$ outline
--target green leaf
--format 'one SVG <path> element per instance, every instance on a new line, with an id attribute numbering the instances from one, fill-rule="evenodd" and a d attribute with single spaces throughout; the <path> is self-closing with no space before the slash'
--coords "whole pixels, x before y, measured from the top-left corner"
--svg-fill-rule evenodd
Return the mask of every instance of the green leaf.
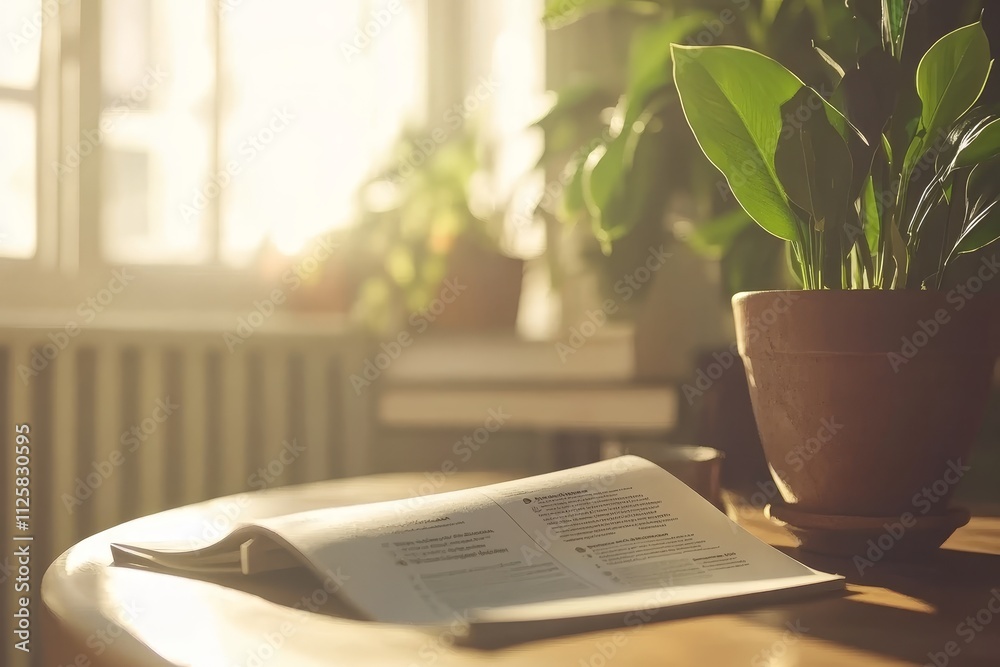
<path id="1" fill-rule="evenodd" d="M 887 150 L 887 155 L 896 170 L 902 170 L 901 164 L 897 164 L 897 160 L 905 160 L 911 151 L 921 151 L 920 141 L 915 138 L 920 127 L 920 117 L 922 109 L 922 103 L 916 89 L 915 81 L 908 77 L 903 76 L 898 94 L 897 102 L 890 121 L 890 126 L 886 135 L 889 146 Z M 912 165 L 921 157 L 919 153 Z"/>
<path id="2" fill-rule="evenodd" d="M 615 118 L 612 124 L 618 128 L 611 138 L 591 153 L 584 166 L 581 184 L 584 201 L 597 229 L 611 240 L 618 238 L 632 228 L 638 221 L 634 219 L 637 202 L 620 202 L 627 190 L 635 187 L 632 165 L 635 151 L 641 140 L 647 126 L 666 103 L 662 90 L 672 82 L 671 44 L 692 32 L 703 28 L 704 22 L 711 19 L 712 15 L 706 12 L 691 12 L 685 15 L 657 22 L 639 31 L 632 43 L 628 86 L 615 111 Z M 609 214 L 612 207 L 616 209 L 614 216 Z M 622 216 L 622 209 L 629 212 Z"/>
<path id="3" fill-rule="evenodd" d="M 873 257 L 867 236 L 859 231 L 861 224 L 860 213 L 853 209 L 849 214 L 849 221 L 845 227 L 848 242 L 846 246 L 847 252 L 851 255 L 853 274 L 851 280 L 854 288 L 870 288 L 876 283 L 876 274 Z"/>
<path id="4" fill-rule="evenodd" d="M 862 56 L 857 67 L 846 72 L 840 86 L 846 101 L 847 116 L 866 138 L 871 146 L 876 146 L 896 106 L 901 75 L 901 69 L 899 63 L 885 52 L 875 49 Z"/>
<path id="5" fill-rule="evenodd" d="M 803 85 L 797 78 L 776 62 L 750 50 L 733 47 L 686 47 L 674 45 L 674 77 L 687 120 L 706 156 L 725 176 L 737 200 L 759 225 L 775 236 L 788 240 L 796 238 L 796 217 L 789 206 L 774 167 L 774 154 L 781 131 L 781 105 L 792 97 Z"/>
<path id="6" fill-rule="evenodd" d="M 784 0 L 761 0 L 760 18 L 762 25 L 769 27 L 773 25 L 784 2 Z"/>
<path id="7" fill-rule="evenodd" d="M 955 159 L 955 166 L 959 168 L 971 167 L 987 161 L 1000 155 L 1000 118 L 988 123 L 964 144 L 960 149 Z"/>
<path id="8" fill-rule="evenodd" d="M 790 200 L 810 215 L 819 230 L 834 226 L 841 229 L 848 205 L 853 168 L 851 155 L 846 143 L 824 114 L 814 113 L 807 115 L 803 121 L 796 110 L 822 108 L 819 95 L 805 85 L 782 108 L 783 128 L 775 153 L 775 166 L 781 184 Z"/>
<path id="9" fill-rule="evenodd" d="M 904 177 L 908 177 L 917 161 L 939 139 L 939 134 L 956 122 L 976 103 L 985 87 L 992 67 L 989 41 L 981 23 L 975 23 L 952 32 L 938 40 L 922 58 L 917 70 L 916 89 L 922 103 L 920 138 L 916 148 L 910 150 L 904 165 Z"/>
<path id="10" fill-rule="evenodd" d="M 895 277 L 890 287 L 893 289 L 902 288 L 906 283 L 908 267 L 908 253 L 905 242 L 897 225 L 893 224 L 888 224 L 889 232 L 887 239 L 887 250 L 895 265 Z"/>
<path id="11" fill-rule="evenodd" d="M 884 133 L 881 137 L 881 146 L 884 152 L 886 161 L 889 163 L 891 163 L 893 159 L 892 147 L 888 137 Z"/>
<path id="12" fill-rule="evenodd" d="M 854 174 L 851 191 L 852 199 L 857 199 L 861 194 L 866 176 L 870 173 L 879 143 L 886 142 L 884 132 L 899 102 L 899 82 L 902 77 L 899 64 L 893 57 L 878 49 L 872 49 L 859 59 L 857 67 L 848 71 L 837 90 L 843 98 L 847 116 L 867 141 L 859 141 L 852 133 L 847 136 L 854 167 Z"/>
<path id="13" fill-rule="evenodd" d="M 796 76 L 774 60 L 748 49 L 729 46 L 689 47 L 674 45 L 674 75 L 686 118 L 706 156 L 725 175 L 736 198 L 758 224 L 773 235 L 788 240 L 796 239 L 797 217 L 790 206 L 774 166 L 774 155 L 783 126 L 781 107 L 805 85 Z M 863 142 L 858 133 L 833 106 L 819 97 L 819 103 L 827 118 L 842 136 L 852 136 Z"/>
<path id="14" fill-rule="evenodd" d="M 796 238 L 797 219 L 789 206 L 775 170 L 773 158 L 782 127 L 781 106 L 801 88 L 802 83 L 778 63 L 755 52 L 735 47 L 685 47 L 674 45 L 675 80 L 687 120 L 706 156 L 725 176 L 737 200 L 758 224 L 773 235 L 788 240 Z"/>
<path id="15" fill-rule="evenodd" d="M 688 236 L 682 238 L 692 249 L 700 255 L 712 259 L 718 259 L 731 248 L 736 240 L 748 226 L 755 224 L 742 208 L 736 207 L 731 210 L 705 222 L 695 225 Z"/>
<path id="16" fill-rule="evenodd" d="M 591 13 L 613 8 L 621 8 L 641 15 L 656 14 L 662 11 L 662 7 L 659 3 L 652 0 L 546 0 L 542 18 L 545 27 L 550 30 L 557 29 L 570 24 Z"/>
<path id="17" fill-rule="evenodd" d="M 856 204 L 856 209 L 848 211 L 848 221 L 845 226 L 845 235 L 849 241 L 848 247 L 854 246 L 854 256 L 863 275 L 860 282 L 855 275 L 854 288 L 873 288 L 879 286 L 878 273 L 874 264 L 878 256 L 881 228 L 881 212 L 876 199 L 874 181 L 870 174 L 866 176 L 861 195 Z"/>
<path id="18" fill-rule="evenodd" d="M 911 0 L 882 0 L 882 19 L 884 39 L 891 53 L 897 60 L 901 58 L 906 25 L 910 10 Z"/>
<path id="19" fill-rule="evenodd" d="M 621 172 L 626 169 L 625 158 L 625 143 L 621 136 L 595 148 L 587 158 L 583 167 L 582 190 L 586 207 L 591 217 L 597 219 L 601 218 L 602 210 L 606 209 L 615 191 L 621 180 Z"/>
<path id="20" fill-rule="evenodd" d="M 557 217 L 566 222 L 575 223 L 586 211 L 586 205 L 583 188 L 584 168 L 586 155 L 575 159 L 566 165 L 563 174 L 563 181 L 566 185 L 559 202 L 556 212 Z"/>
<path id="21" fill-rule="evenodd" d="M 987 206 L 974 218 L 970 222 L 957 241 L 953 254 L 963 254 L 976 251 L 1000 239 L 1000 209 L 996 200 Z"/>
<path id="22" fill-rule="evenodd" d="M 829 54 L 824 49 L 814 45 L 814 49 L 826 65 L 831 75 L 831 78 L 834 84 L 839 86 L 846 74 L 842 66 Z"/>
<path id="23" fill-rule="evenodd" d="M 880 244 L 881 220 L 881 210 L 877 202 L 873 180 L 870 176 L 866 181 L 861 202 L 861 216 L 865 236 L 870 253 L 873 257 L 877 256 Z"/>
<path id="24" fill-rule="evenodd" d="M 605 109 L 615 104 L 615 97 L 594 83 L 570 84 L 559 91 L 548 111 L 530 126 L 542 129 L 544 140 L 544 146 L 536 166 L 552 166 L 553 161 L 565 162 L 570 156 L 589 141 L 594 146 L 592 138 L 604 128 L 600 120 L 600 113 Z"/>
<path id="25" fill-rule="evenodd" d="M 637 226 L 652 217 L 661 216 L 667 192 L 660 181 L 666 167 L 664 163 L 669 157 L 669 151 L 665 151 L 661 141 L 653 141 L 652 137 L 665 137 L 654 117 L 663 110 L 664 105 L 676 99 L 662 95 L 655 98 L 636 120 L 631 132 L 621 133 L 593 151 L 587 159 L 582 172 L 582 191 L 595 235 L 606 252 L 610 251 L 611 243 L 625 236 Z"/>
<path id="26" fill-rule="evenodd" d="M 838 289 L 843 286 L 842 269 L 849 247 L 845 245 L 845 221 L 851 197 L 853 166 L 851 153 L 844 139 L 831 124 L 825 114 L 817 112 L 805 114 L 800 110 L 822 109 L 820 95 L 804 85 L 797 94 L 782 107 L 783 129 L 775 154 L 775 164 L 779 178 L 790 200 L 805 212 L 813 229 L 822 235 L 823 251 L 818 260 L 822 269 L 823 283 L 826 288 Z"/>

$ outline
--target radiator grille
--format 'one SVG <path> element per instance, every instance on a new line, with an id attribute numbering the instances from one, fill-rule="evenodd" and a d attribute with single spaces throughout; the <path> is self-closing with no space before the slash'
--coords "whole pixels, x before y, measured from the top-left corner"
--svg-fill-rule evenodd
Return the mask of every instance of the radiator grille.
<path id="1" fill-rule="evenodd" d="M 46 330 L 10 330 L 0 333 L 0 367 L 6 380 L 0 387 L 0 435 L 6 442 L 0 468 L 5 508 L 0 519 L 7 555 L 14 527 L 13 452 L 15 424 L 28 423 L 31 428 L 31 531 L 35 538 L 31 588 L 37 596 L 44 568 L 61 552 L 84 537 L 136 517 L 222 495 L 363 473 L 367 413 L 347 381 L 350 340 L 323 335 L 268 335 L 261 331 L 231 352 L 218 333 L 173 334 L 109 331 L 84 331 L 59 353 Z M 5 621 L 14 608 L 13 590 L 5 581 Z M 39 636 L 36 620 L 34 643 L 37 651 Z M 40 599 L 36 599 L 36 613 L 41 613 Z"/>

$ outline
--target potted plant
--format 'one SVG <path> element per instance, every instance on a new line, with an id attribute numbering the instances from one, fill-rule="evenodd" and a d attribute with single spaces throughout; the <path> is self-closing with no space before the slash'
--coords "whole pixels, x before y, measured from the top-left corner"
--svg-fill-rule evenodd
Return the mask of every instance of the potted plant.
<path id="1" fill-rule="evenodd" d="M 903 0 L 883 2 L 879 20 L 884 42 L 845 70 L 829 59 L 840 80 L 828 98 L 806 85 L 778 62 L 750 49 L 724 46 L 673 46 L 674 77 L 687 121 L 704 153 L 725 176 L 738 202 L 762 228 L 789 243 L 791 264 L 803 290 L 741 293 L 733 298 L 739 350 L 745 364 L 756 422 L 781 501 L 772 503 L 771 515 L 787 523 L 806 549 L 860 555 L 872 544 L 894 555 L 936 547 L 969 516 L 947 504 L 966 468 L 967 458 L 987 400 L 996 355 L 991 334 L 991 300 L 981 289 L 1000 269 L 988 257 L 969 281 L 960 281 L 958 263 L 1000 237 L 996 158 L 1000 157 L 1000 120 L 976 106 L 991 72 L 990 41 L 979 22 L 944 35 L 916 60 L 903 57 L 908 18 L 920 6 Z"/>
<path id="2" fill-rule="evenodd" d="M 502 252 L 502 212 L 492 209 L 492 196 L 487 190 L 483 146 L 470 128 L 445 137 L 438 128 L 432 132 L 409 132 L 397 142 L 391 164 L 370 180 L 359 192 L 359 218 L 346 237 L 351 271 L 361 283 L 353 314 L 375 333 L 394 336 L 405 330 L 416 334 L 432 327 L 437 331 L 513 330 L 516 322 L 522 282 L 523 261 Z"/>

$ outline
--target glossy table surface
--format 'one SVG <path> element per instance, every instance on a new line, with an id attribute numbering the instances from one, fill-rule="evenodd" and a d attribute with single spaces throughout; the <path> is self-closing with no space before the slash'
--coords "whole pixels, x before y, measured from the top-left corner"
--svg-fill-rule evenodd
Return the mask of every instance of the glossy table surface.
<path id="1" fill-rule="evenodd" d="M 261 579 L 251 586 L 242 578 L 210 582 L 110 566 L 109 542 L 184 539 L 230 528 L 234 522 L 322 507 L 407 497 L 426 480 L 421 475 L 395 475 L 343 480 L 234 496 L 144 517 L 88 538 L 63 554 L 46 572 L 41 593 L 48 615 L 45 665 L 266 665 L 270 667 L 325 665 L 399 665 L 403 666 L 504 665 L 584 666 L 743 665 L 766 667 L 865 665 L 965 665 L 1000 666 L 1000 519 L 978 517 L 954 535 L 938 553 L 924 561 L 904 564 L 881 560 L 859 573 L 858 563 L 790 550 L 790 554 L 813 567 L 847 576 L 848 592 L 730 613 L 621 627 L 598 632 L 548 639 L 490 651 L 453 647 L 451 634 L 431 635 L 400 626 L 386 626 L 354 619 L 333 599 L 326 600 L 322 613 L 304 613 L 294 608 L 305 597 L 322 600 L 317 584 L 306 574 Z M 792 539 L 751 507 L 731 510 L 751 532 L 779 548 L 789 549 Z M 510 479 L 505 475 L 455 474 L 440 491 Z"/>

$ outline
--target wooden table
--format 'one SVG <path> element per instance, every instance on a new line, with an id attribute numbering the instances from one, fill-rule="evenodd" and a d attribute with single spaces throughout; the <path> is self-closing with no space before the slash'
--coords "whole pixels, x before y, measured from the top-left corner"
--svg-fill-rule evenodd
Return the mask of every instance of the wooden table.
<path id="1" fill-rule="evenodd" d="M 382 626 L 348 618 L 333 599 L 323 606 L 330 615 L 301 613 L 292 608 L 297 601 L 320 590 L 307 575 L 264 581 L 250 588 L 238 577 L 226 585 L 110 566 L 110 541 L 173 539 L 202 534 L 210 524 L 226 531 L 234 522 L 333 505 L 358 503 L 409 496 L 425 479 L 419 475 L 393 475 L 337 481 L 235 496 L 165 512 L 124 524 L 81 542 L 58 559 L 45 574 L 41 595 L 48 612 L 45 633 L 46 665 L 193 665 L 230 666 L 393 665 L 421 667 L 463 665 L 577 667 L 668 665 L 778 667 L 795 666 L 1000 665 L 1000 612 L 1000 587 L 1000 519 L 977 518 L 948 542 L 945 549 L 926 562 L 905 565 L 882 561 L 860 575 L 851 561 L 793 554 L 814 567 L 845 574 L 850 582 L 847 593 L 734 613 L 656 623 L 539 641 L 494 651 L 455 649 L 448 634 L 432 636 L 399 626 Z M 741 521 L 757 536 L 785 549 L 792 542 L 753 510 L 740 513 Z M 507 475 L 454 475 L 442 491 L 509 479 Z"/>

